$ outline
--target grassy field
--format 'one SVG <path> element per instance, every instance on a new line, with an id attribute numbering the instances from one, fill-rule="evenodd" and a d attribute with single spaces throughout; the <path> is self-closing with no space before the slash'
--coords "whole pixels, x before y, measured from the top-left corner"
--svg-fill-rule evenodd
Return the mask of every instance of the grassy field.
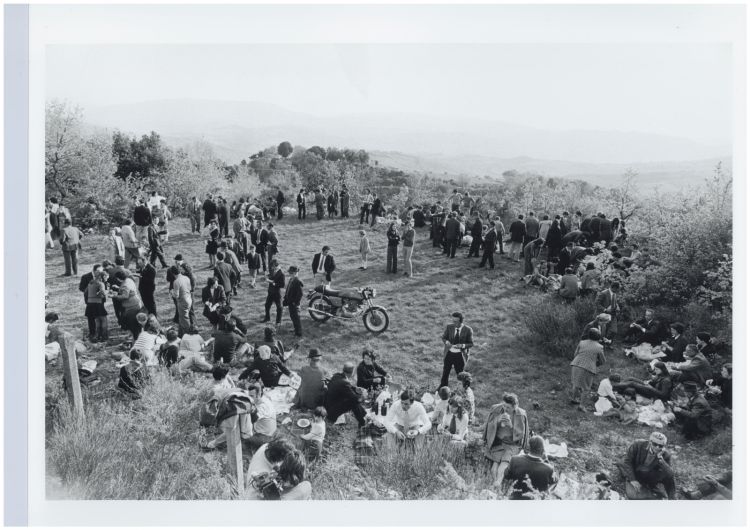
<path id="1" fill-rule="evenodd" d="M 526 287 L 520 279 L 520 266 L 497 256 L 495 270 L 478 270 L 478 259 L 465 259 L 466 248 L 454 259 L 446 259 L 431 245 L 426 228 L 418 230 L 413 257 L 415 277 L 385 274 L 386 239 L 384 230 L 369 230 L 373 257 L 366 272 L 358 270 L 358 220 L 297 221 L 296 217 L 287 217 L 277 224 L 282 269 L 295 264 L 307 289 L 312 283 L 310 264 L 314 253 L 327 243 L 338 262 L 333 286 L 371 286 L 377 288 L 377 303 L 387 308 L 392 319 L 388 332 L 376 337 L 366 331 L 360 320 L 316 323 L 303 313 L 304 337 L 296 341 L 286 311 L 278 334 L 285 344 L 300 344 L 289 364 L 294 371 L 304 365 L 307 349 L 317 346 L 324 355 L 323 365 L 336 372 L 347 359 L 358 363 L 364 346 L 373 347 L 397 383 L 414 385 L 420 394 L 437 388 L 442 368 L 441 334 L 453 311 L 460 310 L 474 331 L 475 347 L 467 368 L 474 376 L 478 431 L 489 408 L 507 391 L 517 393 L 534 432 L 568 445 L 570 457 L 554 461 L 557 471 L 578 479 L 600 470 L 614 471 L 614 462 L 620 459 L 633 439 L 647 437 L 652 428 L 640 425 L 626 426 L 582 412 L 568 404 L 569 360 L 542 355 L 527 331 L 523 317 L 542 305 L 557 302 Z M 224 463 L 222 453 L 203 453 L 199 448 L 197 422 L 190 421 L 210 381 L 204 375 L 177 382 L 162 377 L 158 395 L 135 402 L 125 402 L 114 389 L 117 373 L 109 355 L 126 338 L 110 317 L 110 343 L 91 347 L 85 357 L 98 360 L 97 372 L 102 383 L 84 389 L 89 422 L 84 429 L 65 428 L 63 422 L 53 422 L 55 409 L 64 414 L 60 386 L 62 372 L 59 365 L 47 365 L 48 439 L 49 494 L 77 498 L 228 498 L 227 487 L 218 486 Z M 351 423 L 329 428 L 326 445 L 327 460 L 310 468 L 314 499 L 404 498 L 481 498 L 488 482 L 484 466 L 454 461 L 460 480 L 442 466 L 441 452 L 435 449 L 430 457 L 403 465 L 411 480 L 398 472 L 398 462 L 382 463 L 393 472 L 366 476 L 354 463 L 351 446 L 356 428 Z M 724 426 L 707 440 L 688 443 L 671 426 L 667 430 L 679 487 L 691 485 L 699 476 L 731 468 L 731 428 Z M 60 325 L 80 339 L 86 328 L 83 299 L 77 288 L 79 279 L 61 276 L 64 269 L 60 248 L 46 252 L 46 284 L 50 297 L 49 309 L 61 313 Z M 191 234 L 184 220 L 175 220 L 170 227 L 172 234 L 164 250 L 169 262 L 179 251 L 193 267 L 201 288 L 211 274 L 202 238 Z M 130 452 L 130 444 L 137 446 L 143 467 L 157 467 L 158 475 L 144 475 L 145 471 L 122 474 L 122 469 L 105 463 L 107 451 L 80 433 L 93 433 L 104 418 L 120 441 L 110 453 Z M 248 326 L 248 337 L 261 340 L 265 288 L 250 289 L 245 284 L 231 304 Z M 111 256 L 101 236 L 84 238 L 78 273 L 89 272 L 93 264 Z M 645 376 L 644 368 L 625 358 L 617 344 L 601 373 L 611 368 L 623 375 Z M 174 307 L 168 296 L 164 272 L 159 272 L 156 297 L 161 322 L 169 322 Z M 197 309 L 198 322 L 205 335 L 211 328 Z M 176 465 L 173 455 L 179 455 L 185 466 Z M 456 481 L 466 480 L 467 486 L 456 487 Z M 453 373 L 450 384 L 458 384 Z"/>

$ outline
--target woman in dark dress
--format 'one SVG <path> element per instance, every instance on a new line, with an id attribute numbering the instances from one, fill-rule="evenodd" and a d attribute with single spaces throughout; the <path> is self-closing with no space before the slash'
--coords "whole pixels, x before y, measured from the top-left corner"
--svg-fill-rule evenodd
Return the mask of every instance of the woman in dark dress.
<path id="1" fill-rule="evenodd" d="M 209 237 L 206 246 L 206 252 L 209 256 L 210 264 L 209 268 L 214 270 L 216 263 L 216 257 L 219 246 L 221 234 L 217 218 L 213 218 L 205 229 L 203 234 Z"/>

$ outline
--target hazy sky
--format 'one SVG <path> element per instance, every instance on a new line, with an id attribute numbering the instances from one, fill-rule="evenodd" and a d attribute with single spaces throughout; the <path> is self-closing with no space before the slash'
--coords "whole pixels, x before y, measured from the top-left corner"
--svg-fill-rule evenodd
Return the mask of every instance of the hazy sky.
<path id="1" fill-rule="evenodd" d="M 641 44 L 538 44 L 435 44 L 309 45 L 292 44 L 142 45 L 55 45 L 46 47 L 46 86 L 48 98 L 65 98 L 87 107 L 151 100 L 189 98 L 269 102 L 293 110 L 322 116 L 363 112 L 414 112 L 436 116 L 451 115 L 509 122 L 546 129 L 591 129 L 642 131 L 683 137 L 716 144 L 730 144 L 732 135 L 732 58 L 730 45 L 669 43 Z"/>

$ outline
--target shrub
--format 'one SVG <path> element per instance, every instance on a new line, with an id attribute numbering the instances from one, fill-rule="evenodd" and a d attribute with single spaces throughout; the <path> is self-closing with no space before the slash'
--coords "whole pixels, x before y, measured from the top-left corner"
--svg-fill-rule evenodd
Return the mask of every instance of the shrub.
<path id="1" fill-rule="evenodd" d="M 549 295 L 540 295 L 537 299 L 531 301 L 532 310 L 525 315 L 526 326 L 533 341 L 537 343 L 545 353 L 551 356 L 571 358 L 580 339 L 583 327 L 594 318 L 596 311 L 593 297 L 579 297 L 572 303 L 565 303 Z"/>

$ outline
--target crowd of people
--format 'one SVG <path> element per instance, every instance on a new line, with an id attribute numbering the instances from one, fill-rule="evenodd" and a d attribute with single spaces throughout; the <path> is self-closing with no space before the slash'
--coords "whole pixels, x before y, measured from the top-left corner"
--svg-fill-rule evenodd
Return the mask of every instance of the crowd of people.
<path id="1" fill-rule="evenodd" d="M 312 486 L 305 479 L 305 466 L 322 455 L 327 426 L 350 414 L 358 424 L 357 439 L 384 436 L 407 448 L 429 437 L 445 437 L 457 451 L 465 451 L 477 416 L 471 374 L 465 370 L 473 345 L 473 331 L 455 311 L 441 336 L 444 369 L 436 392 L 418 398 L 412 388 L 398 388 L 371 348 L 365 349 L 358 365 L 348 360 L 335 375 L 322 368 L 322 354 L 314 347 L 307 354 L 308 365 L 295 374 L 287 364 L 290 353 L 275 334 L 286 306 L 297 338 L 303 335 L 300 313 L 303 285 L 293 264 L 283 271 L 277 257 L 280 241 L 272 220 L 283 220 L 285 196 L 281 190 L 265 201 L 215 199 L 210 193 L 202 202 L 194 196 L 188 209 L 192 233 L 204 237 L 210 276 L 201 290 L 203 324 L 195 318 L 195 270 L 178 252 L 169 264 L 163 247 L 168 244 L 170 214 L 165 198 L 154 192 L 147 198 L 135 198 L 133 216 L 109 232 L 110 257 L 80 277 L 90 343 L 109 343 L 108 297 L 118 325 L 132 336 L 124 353 L 113 354 L 120 371 L 118 388 L 136 399 L 144 392 L 150 371 L 160 366 L 178 377 L 190 372 L 210 373 L 214 381 L 208 424 L 222 428 L 229 419 L 239 415 L 242 438 L 252 452 L 247 484 L 262 498 L 309 499 Z M 565 301 L 590 295 L 598 308 L 585 328 L 572 360 L 570 401 L 581 410 L 631 424 L 637 417 L 637 400 L 659 400 L 669 407 L 687 440 L 710 435 L 717 407 L 730 414 L 732 368 L 719 341 L 706 332 L 696 333 L 691 343 L 684 323 L 665 323 L 651 309 L 622 330 L 621 283 L 616 279 L 649 256 L 628 242 L 624 224 L 601 213 L 547 215 L 521 214 L 507 228 L 480 198 L 456 191 L 445 201 L 397 212 L 387 211 L 378 195 L 367 190 L 360 199 L 360 270 L 366 270 L 371 249 L 367 225 L 386 224 L 386 274 L 397 274 L 400 261 L 407 277 L 415 275 L 412 260 L 417 228 L 429 227 L 429 238 L 448 260 L 455 258 L 461 247 L 469 247 L 465 259 L 480 258 L 479 268 L 495 268 L 496 254 L 520 264 L 520 276 L 531 285 L 546 285 L 557 274 L 556 294 Z M 502 402 L 492 407 L 476 435 L 496 486 L 509 485 L 511 498 L 528 498 L 533 491 L 544 492 L 553 487 L 558 477 L 545 452 L 545 440 L 530 431 L 527 415 L 515 393 L 505 393 Z M 621 464 L 628 498 L 675 498 L 675 485 L 665 434 L 658 432 L 631 445 Z M 59 240 L 65 257 L 65 276 L 78 275 L 77 251 L 85 234 L 75 227 L 68 211 L 52 198 L 46 208 L 47 247 Z M 293 407 L 310 413 L 312 421 L 301 451 L 278 436 L 277 414 L 268 393 L 293 384 Z M 306 218 L 306 203 L 313 202 L 317 218 L 349 217 L 350 197 L 345 185 L 341 189 L 300 191 L 297 197 L 298 221 Z M 259 280 L 266 289 L 263 337 L 254 341 L 231 305 L 243 288 L 255 289 Z M 647 378 L 598 377 L 612 343 L 621 336 L 630 346 L 625 353 L 648 370 Z M 314 286 L 331 285 L 337 264 L 327 244 L 310 260 Z M 174 314 L 160 316 L 174 325 L 161 325 L 155 300 L 158 260 L 174 305 Z M 694 498 L 726 494 L 726 480 L 712 479 L 688 493 Z M 203 446 L 211 450 L 224 444 L 224 432 Z M 450 372 L 456 372 L 458 386 L 450 387 Z M 211 329 L 208 340 L 199 331 L 206 325 Z M 591 258 L 603 253 L 607 260 L 595 263 Z M 235 383 L 229 371 L 241 370 Z M 275 307 L 275 328 L 271 323 L 271 308 Z"/>

